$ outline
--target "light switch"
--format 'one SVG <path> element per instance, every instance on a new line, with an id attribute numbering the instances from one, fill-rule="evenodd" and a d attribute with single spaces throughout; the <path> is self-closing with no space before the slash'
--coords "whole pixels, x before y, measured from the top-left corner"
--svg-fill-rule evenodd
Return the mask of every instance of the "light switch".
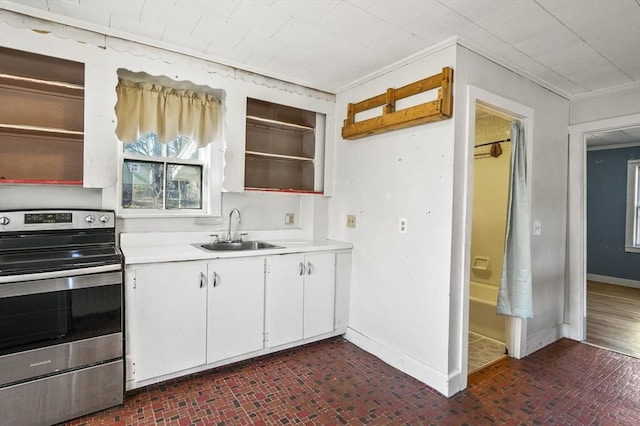
<path id="1" fill-rule="evenodd" d="M 355 228 L 356 226 L 356 216 L 354 215 L 347 215 L 347 227 L 350 228 Z"/>

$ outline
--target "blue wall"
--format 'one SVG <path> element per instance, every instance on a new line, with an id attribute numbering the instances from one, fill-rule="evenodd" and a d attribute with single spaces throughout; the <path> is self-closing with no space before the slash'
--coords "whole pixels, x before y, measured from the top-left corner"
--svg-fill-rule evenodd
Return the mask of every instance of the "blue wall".
<path id="1" fill-rule="evenodd" d="M 625 253 L 626 205 L 627 177 L 627 160 L 640 158 L 640 147 L 587 151 L 587 273 L 633 280 L 640 280 L 640 253 Z"/>

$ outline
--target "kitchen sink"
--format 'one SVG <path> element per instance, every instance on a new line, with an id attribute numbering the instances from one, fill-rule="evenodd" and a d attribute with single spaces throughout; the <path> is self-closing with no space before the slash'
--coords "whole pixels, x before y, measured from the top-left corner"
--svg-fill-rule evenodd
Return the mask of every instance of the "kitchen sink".
<path id="1" fill-rule="evenodd" d="M 282 248 L 284 247 L 261 241 L 218 241 L 213 243 L 208 243 L 194 244 L 194 246 L 210 251 L 241 251 L 252 250 L 269 249 Z"/>

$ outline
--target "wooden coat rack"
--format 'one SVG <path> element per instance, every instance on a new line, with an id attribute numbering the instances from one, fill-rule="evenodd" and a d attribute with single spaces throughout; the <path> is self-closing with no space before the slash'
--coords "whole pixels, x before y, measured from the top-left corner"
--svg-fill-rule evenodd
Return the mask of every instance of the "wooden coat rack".
<path id="1" fill-rule="evenodd" d="M 440 73 L 396 89 L 390 88 L 384 93 L 357 103 L 348 103 L 347 117 L 342 128 L 342 138 L 351 140 L 362 137 L 446 119 L 451 118 L 453 111 L 453 95 L 452 91 L 453 79 L 453 69 L 445 66 Z M 405 98 L 439 87 L 437 100 L 424 103 L 396 111 L 396 101 Z M 355 118 L 355 114 L 382 106 L 382 115 L 357 122 Z"/>

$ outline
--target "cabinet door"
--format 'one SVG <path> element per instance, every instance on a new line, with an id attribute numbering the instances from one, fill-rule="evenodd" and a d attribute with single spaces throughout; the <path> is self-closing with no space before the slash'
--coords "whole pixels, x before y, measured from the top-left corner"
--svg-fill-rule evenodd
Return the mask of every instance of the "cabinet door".
<path id="1" fill-rule="evenodd" d="M 306 268 L 304 291 L 304 339 L 334 331 L 335 283 L 335 253 L 320 253 L 305 256 Z"/>
<path id="2" fill-rule="evenodd" d="M 155 264 L 152 268 L 142 268 L 135 271 L 135 327 L 134 345 L 135 381 L 141 381 L 205 364 L 206 360 L 206 318 L 207 288 L 203 265 L 196 263 Z"/>
<path id="3" fill-rule="evenodd" d="M 253 258 L 238 260 L 224 261 L 208 264 L 208 276 L 209 280 L 208 301 L 207 362 L 210 363 L 262 349 L 264 344 L 264 259 Z"/>
<path id="4" fill-rule="evenodd" d="M 303 339 L 303 298 L 304 272 L 305 268 L 304 257 L 300 255 L 280 255 L 269 258 L 268 292 L 268 325 L 267 329 L 269 346 L 273 347 Z"/>

